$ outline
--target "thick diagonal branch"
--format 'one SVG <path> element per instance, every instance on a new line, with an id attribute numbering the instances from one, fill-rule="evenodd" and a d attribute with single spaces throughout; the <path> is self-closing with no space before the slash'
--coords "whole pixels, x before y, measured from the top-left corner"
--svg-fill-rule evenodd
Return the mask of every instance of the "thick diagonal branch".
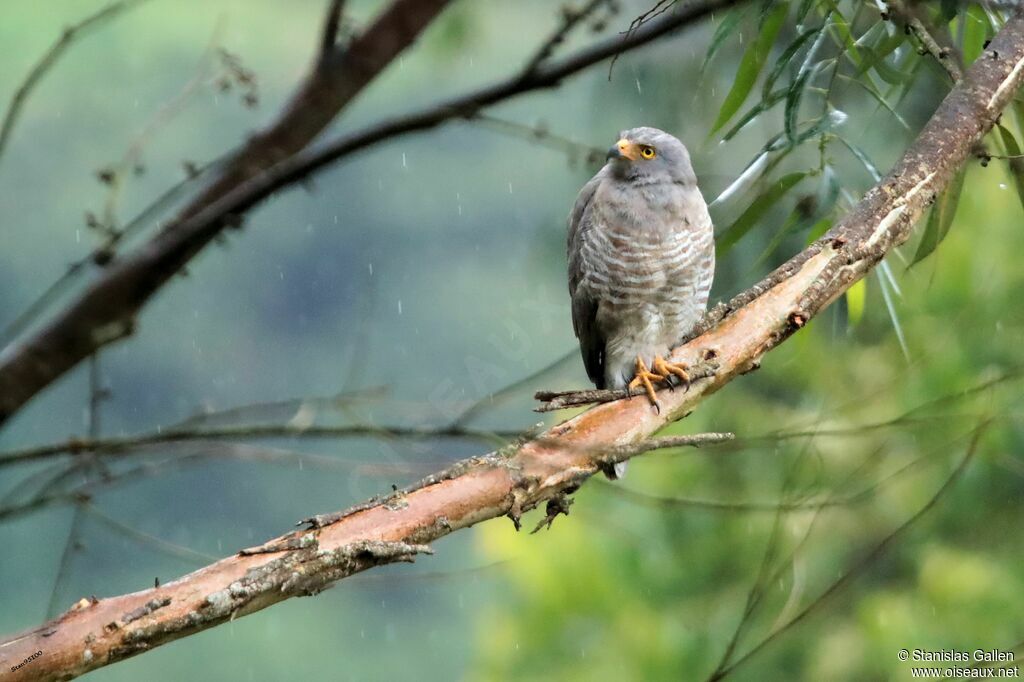
<path id="1" fill-rule="evenodd" d="M 53 319 L 36 332 L 0 351 L 0 426 L 34 396 L 97 349 L 131 334 L 136 316 L 158 290 L 225 228 L 240 225 L 241 215 L 279 189 L 302 180 L 311 173 L 370 146 L 408 133 L 426 130 L 453 119 L 469 118 L 482 108 L 527 92 L 556 86 L 566 78 L 608 58 L 656 40 L 740 0 L 696 0 L 624 36 L 614 36 L 559 60 L 541 63 L 527 73 L 517 70 L 508 78 L 407 115 L 375 123 L 313 151 L 299 154 L 348 102 L 413 39 L 442 8 L 448 0 L 395 0 L 376 22 L 344 50 L 321 60 L 274 125 L 256 136 L 225 165 L 225 170 L 158 235 L 106 267 L 101 276 Z"/>
<path id="2" fill-rule="evenodd" d="M 45 654 L 9 677 L 14 680 L 66 679 L 254 611 L 295 595 L 314 591 L 334 580 L 386 561 L 409 559 L 425 545 L 450 533 L 502 515 L 518 520 L 522 513 L 552 499 L 562 499 L 608 463 L 637 452 L 627 446 L 642 442 L 668 423 L 692 410 L 708 395 L 760 362 L 763 355 L 784 341 L 906 239 L 926 206 L 968 159 L 971 147 L 987 133 L 1024 79 L 1024 19 L 1018 11 L 951 92 L 912 146 L 886 177 L 875 186 L 829 234 L 732 302 L 716 326 L 672 352 L 673 360 L 696 364 L 707 350 L 715 350 L 718 369 L 714 375 L 694 382 L 688 392 L 661 393 L 662 411 L 655 412 L 643 397 L 600 405 L 529 440 L 489 454 L 463 461 L 414 485 L 339 513 L 313 517 L 309 529 L 290 533 L 240 555 L 228 557 L 162 587 L 96 601 L 89 600 L 54 621 L 0 643 L 0 667 L 5 670 L 42 649 Z"/>
<path id="3" fill-rule="evenodd" d="M 226 226 L 236 224 L 237 215 L 226 220 L 224 213 L 218 216 L 218 229 L 188 234 L 189 220 L 198 215 L 210 215 L 209 208 L 234 190 L 307 147 L 335 117 L 429 25 L 451 0 L 394 0 L 367 29 L 351 41 L 344 50 L 335 49 L 318 53 L 312 69 L 274 122 L 231 154 L 218 174 L 161 233 L 129 255 L 107 266 L 99 279 L 55 319 L 24 343 L 14 342 L 0 354 L 0 424 L 41 389 L 103 345 L 131 333 L 134 316 L 150 297 Z M 327 22 L 331 22 L 336 7 L 332 2 Z"/>

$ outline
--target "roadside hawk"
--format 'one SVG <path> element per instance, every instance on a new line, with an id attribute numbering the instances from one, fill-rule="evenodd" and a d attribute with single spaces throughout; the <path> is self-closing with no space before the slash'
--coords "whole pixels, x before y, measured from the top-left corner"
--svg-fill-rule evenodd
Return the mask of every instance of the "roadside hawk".
<path id="1" fill-rule="evenodd" d="M 673 376 L 683 383 L 688 381 L 685 365 L 665 361 L 668 351 L 690 333 L 706 309 L 714 271 L 714 243 L 712 223 L 685 146 L 676 137 L 655 128 L 641 127 L 620 132 L 619 141 L 609 150 L 606 165 L 581 189 L 568 220 L 568 275 L 574 328 L 588 375 L 598 388 L 643 388 L 653 405 L 658 405 L 653 383 L 661 382 L 671 386 Z"/>

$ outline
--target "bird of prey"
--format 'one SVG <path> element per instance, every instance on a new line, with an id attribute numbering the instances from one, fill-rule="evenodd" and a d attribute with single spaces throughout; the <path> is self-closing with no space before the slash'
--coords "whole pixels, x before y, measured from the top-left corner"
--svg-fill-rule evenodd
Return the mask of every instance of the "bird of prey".
<path id="1" fill-rule="evenodd" d="M 690 333 L 706 309 L 714 271 L 714 247 L 713 226 L 685 146 L 675 137 L 656 128 L 640 127 L 621 132 L 617 143 L 608 152 L 606 165 L 581 189 L 568 220 L 568 275 L 574 328 L 588 375 L 598 388 L 643 388 L 653 405 L 658 405 L 653 384 L 659 381 L 671 386 L 673 376 L 683 383 L 688 382 L 687 366 L 666 361 L 669 350 Z"/>

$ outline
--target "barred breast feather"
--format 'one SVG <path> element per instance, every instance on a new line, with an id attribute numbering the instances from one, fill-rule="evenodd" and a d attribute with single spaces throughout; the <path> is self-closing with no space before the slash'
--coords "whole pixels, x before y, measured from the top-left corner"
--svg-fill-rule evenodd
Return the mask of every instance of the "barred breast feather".
<path id="1" fill-rule="evenodd" d="M 649 179 L 645 182 L 624 182 L 612 176 L 606 166 L 582 189 L 569 220 L 568 253 L 574 327 L 580 342 L 587 373 L 598 387 L 622 388 L 632 376 L 637 355 L 650 365 L 655 354 L 663 355 L 689 333 L 705 311 L 714 273 L 713 229 L 705 202 L 694 182 Z"/>

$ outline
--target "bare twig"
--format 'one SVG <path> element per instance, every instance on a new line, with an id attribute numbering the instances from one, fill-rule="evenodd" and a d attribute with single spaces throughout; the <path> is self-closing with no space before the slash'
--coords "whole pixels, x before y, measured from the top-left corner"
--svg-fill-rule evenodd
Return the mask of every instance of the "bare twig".
<path id="1" fill-rule="evenodd" d="M 599 404 L 629 398 L 635 395 L 647 399 L 640 394 L 632 393 L 624 389 L 587 389 L 574 391 L 538 391 L 535 395 L 535 399 L 544 403 L 535 409 L 536 412 L 545 412 L 592 404 Z M 718 366 L 716 362 L 708 360 L 694 366 L 687 371 L 690 377 L 691 384 L 713 376 Z M 690 384 L 682 387 L 665 387 L 660 390 L 689 390 Z"/>
<path id="2" fill-rule="evenodd" d="M 68 576 L 73 558 L 81 549 L 79 538 L 83 516 L 80 504 L 76 504 L 72 513 L 72 517 L 58 566 L 58 570 L 51 588 L 47 604 L 46 617 L 51 618 L 58 613 L 60 592 L 61 587 Z"/>
<path id="3" fill-rule="evenodd" d="M 203 86 L 211 82 L 210 74 L 213 57 L 216 53 L 221 24 L 217 23 L 206 48 L 200 57 L 193 75 L 172 98 L 163 104 L 144 125 L 131 141 L 121 158 L 114 166 L 99 170 L 99 177 L 109 187 L 99 225 L 105 234 L 103 250 L 110 255 L 123 237 L 117 218 L 117 206 L 126 178 L 135 173 L 141 168 L 142 153 L 147 145 L 156 135 L 160 129 L 166 126 L 185 109 L 188 104 L 201 90 Z"/>
<path id="4" fill-rule="evenodd" d="M 330 0 L 322 33 L 319 60 L 320 64 L 329 62 L 331 54 L 334 52 L 344 12 L 345 0 Z"/>
<path id="5" fill-rule="evenodd" d="M 192 429 L 163 429 L 135 436 L 103 438 L 72 439 L 67 441 L 13 451 L 0 455 L 0 467 L 44 459 L 65 454 L 96 453 L 107 456 L 126 453 L 157 444 L 276 438 L 331 439 L 361 437 L 372 437 L 386 439 L 418 440 L 451 438 L 472 440 L 492 445 L 516 436 L 519 432 L 476 430 L 459 427 L 395 427 L 360 424 L 341 426 L 305 426 L 286 423 L 212 427 Z"/>
<path id="6" fill-rule="evenodd" d="M 477 114 L 468 121 L 503 134 L 514 136 L 527 141 L 552 148 L 567 155 L 571 163 L 581 160 L 587 165 L 595 165 L 605 159 L 606 151 L 551 132 L 543 125 L 531 126 L 485 114 Z"/>
<path id="7" fill-rule="evenodd" d="M 671 8 L 678 0 L 658 0 L 655 5 L 641 14 L 634 18 L 630 25 L 629 31 L 631 31 L 670 10 Z"/>
<path id="8" fill-rule="evenodd" d="M 575 349 L 564 354 L 547 365 L 536 371 L 507 385 L 477 401 L 461 412 L 450 424 L 450 428 L 462 428 L 476 419 L 479 415 L 500 404 L 507 397 L 513 395 L 520 389 L 563 366 L 576 357 L 578 353 Z"/>
<path id="9" fill-rule="evenodd" d="M 64 29 L 58 39 L 49 48 L 31 69 L 13 94 L 0 127 L 0 156 L 2 156 L 21 111 L 32 91 L 74 41 L 89 30 L 96 28 L 148 0 L 122 0 L 110 4 L 80 21 Z"/>
<path id="10" fill-rule="evenodd" d="M 383 462 L 372 460 L 352 460 L 275 448 L 259 447 L 246 444 L 198 441 L 190 444 L 186 451 L 158 461 L 150 461 L 99 477 L 95 476 L 76 486 L 65 490 L 65 483 L 82 471 L 82 463 L 77 461 L 62 468 L 56 475 L 51 477 L 29 498 L 5 498 L 0 505 L 0 522 L 5 522 L 46 509 L 89 501 L 99 493 L 127 483 L 207 463 L 213 459 L 231 459 L 246 462 L 260 462 L 292 466 L 297 465 L 328 471 L 343 471 L 349 475 L 386 476 L 422 476 L 445 465 L 444 457 L 402 462 Z"/>
<path id="11" fill-rule="evenodd" d="M 887 0 L 887 5 L 891 13 L 903 21 L 920 42 L 924 50 L 932 56 L 936 61 L 947 73 L 954 84 L 962 78 L 962 71 L 957 62 L 957 57 L 950 48 L 940 46 L 931 33 L 918 16 L 900 0 Z"/>
<path id="12" fill-rule="evenodd" d="M 671 352 L 672 361 L 698 364 L 707 350 L 714 350 L 719 368 L 712 377 L 693 384 L 688 392 L 661 393 L 662 411 L 656 412 L 644 401 L 618 401 L 597 406 L 531 439 L 459 463 L 408 488 L 358 506 L 324 524 L 311 518 L 312 528 L 289 533 L 263 545 L 287 549 L 226 558 L 159 588 L 85 603 L 42 627 L 0 642 L 0 668 L 45 648 L 49 654 L 10 676 L 12 680 L 69 678 L 253 612 L 293 596 L 312 593 L 343 577 L 391 561 L 411 559 L 426 543 L 493 517 L 508 516 L 518 524 L 524 513 L 575 489 L 608 464 L 609 456 L 590 453 L 638 443 L 697 407 L 706 397 L 752 367 L 865 275 L 897 246 L 905 242 L 928 204 L 969 157 L 974 144 L 987 133 L 1024 80 L 1024 12 L 1017 10 L 996 36 L 983 58 L 977 59 L 893 169 L 823 238 L 743 294 L 725 309 L 718 325 Z M 869 562 L 931 506 L 932 502 L 868 556 Z M 788 622 L 796 623 L 815 608 L 814 603 Z M 953 484 L 954 473 L 934 499 Z M 821 598 L 842 587 L 842 580 Z"/>
<path id="13" fill-rule="evenodd" d="M 80 538 L 85 499 L 76 496 L 72 518 L 62 553 L 57 574 L 52 585 L 47 611 L 48 619 L 56 615 L 61 587 L 68 576 L 74 556 L 83 548 Z M 89 364 L 88 431 L 90 439 L 98 439 L 101 432 L 101 409 L 103 401 L 109 396 L 103 384 L 99 354 L 94 354 L 90 357 Z M 100 466 L 93 456 L 89 459 L 78 463 L 69 470 L 69 474 L 82 473 L 87 476 L 94 471 L 100 471 Z"/>
<path id="14" fill-rule="evenodd" d="M 561 24 L 549 38 L 543 42 L 526 64 L 522 72 L 524 78 L 534 74 L 539 67 L 547 61 L 575 28 L 599 9 L 601 5 L 607 4 L 610 0 L 589 0 L 582 8 L 578 9 L 569 5 L 564 5 L 560 8 L 561 14 Z"/>
<path id="15" fill-rule="evenodd" d="M 82 510 L 114 532 L 127 537 L 141 545 L 152 548 L 162 553 L 195 565 L 203 565 L 216 560 L 214 556 L 185 547 L 162 539 L 141 531 L 102 512 L 93 505 L 86 502 L 81 505 Z"/>
<path id="16" fill-rule="evenodd" d="M 767 636 L 738 658 L 727 665 L 721 666 L 708 678 L 708 682 L 716 682 L 723 679 L 749 660 L 785 632 L 811 615 L 830 598 L 857 577 L 865 572 L 894 542 L 903 536 L 940 501 L 953 486 L 975 455 L 981 437 L 985 428 L 984 424 L 978 427 L 965 455 L 933 495 L 918 511 L 883 538 L 853 566 L 843 573 L 812 601 L 786 622 L 772 630 Z"/>
<path id="17" fill-rule="evenodd" d="M 336 60 L 359 60 L 360 50 L 372 50 L 377 70 L 361 68 L 355 81 L 343 84 L 325 108 L 319 75 L 308 82 L 276 124 L 254 139 L 221 172 L 219 177 L 158 236 L 107 267 L 102 276 L 50 322 L 22 342 L 15 342 L 0 352 L 0 425 L 38 392 L 97 348 L 130 335 L 136 314 L 160 288 L 211 240 L 229 226 L 239 226 L 239 216 L 279 189 L 299 181 L 318 170 L 366 148 L 404 134 L 431 129 L 449 120 L 470 117 L 482 108 L 527 92 L 553 87 L 566 78 L 604 60 L 670 34 L 738 0 L 701 0 L 652 21 L 626 36 L 606 39 L 559 61 L 539 66 L 531 76 L 523 78 L 519 72 L 502 81 L 408 115 L 380 122 L 340 138 L 318 150 L 281 157 L 283 150 L 302 149 L 404 44 L 390 41 L 383 55 L 371 44 L 375 31 L 400 30 L 407 41 L 423 28 L 403 12 L 413 6 L 420 21 L 427 21 L 440 11 L 443 0 L 398 0 Z"/>
<path id="18" fill-rule="evenodd" d="M 624 486 L 604 484 L 609 493 L 649 507 L 689 509 L 693 508 L 734 512 L 765 512 L 815 510 L 852 506 L 869 501 L 883 489 L 915 470 L 922 464 L 946 453 L 952 441 L 913 459 L 871 483 L 851 492 L 841 494 L 835 490 L 818 495 L 809 493 L 801 499 L 784 499 L 773 501 L 731 501 L 675 496 L 656 495 Z M 865 463 L 880 456 L 884 449 L 879 447 Z M 860 474 L 860 467 L 854 472 Z"/>
<path id="19" fill-rule="evenodd" d="M 230 422 L 237 424 L 244 422 L 263 424 L 285 420 L 294 425 L 296 416 L 305 411 L 311 411 L 314 416 L 325 410 L 347 415 L 351 414 L 352 408 L 360 403 L 378 400 L 386 396 L 389 391 L 382 386 L 340 392 L 333 395 L 304 397 L 252 403 L 216 410 L 205 410 L 197 413 L 172 426 L 168 430 L 183 430 L 204 428 L 214 423 Z"/>
<path id="20" fill-rule="evenodd" d="M 0 349 L 13 341 L 16 336 L 22 333 L 32 324 L 53 304 L 68 292 L 79 277 L 85 274 L 91 264 L 102 265 L 109 263 L 114 256 L 115 249 L 122 240 L 134 235 L 178 198 L 184 190 L 203 177 L 206 172 L 216 167 L 225 157 L 221 157 L 198 168 L 198 174 L 193 177 L 187 177 L 174 185 L 163 193 L 120 229 L 109 235 L 106 241 L 86 256 L 73 263 L 24 310 L 6 326 L 0 335 Z"/>

